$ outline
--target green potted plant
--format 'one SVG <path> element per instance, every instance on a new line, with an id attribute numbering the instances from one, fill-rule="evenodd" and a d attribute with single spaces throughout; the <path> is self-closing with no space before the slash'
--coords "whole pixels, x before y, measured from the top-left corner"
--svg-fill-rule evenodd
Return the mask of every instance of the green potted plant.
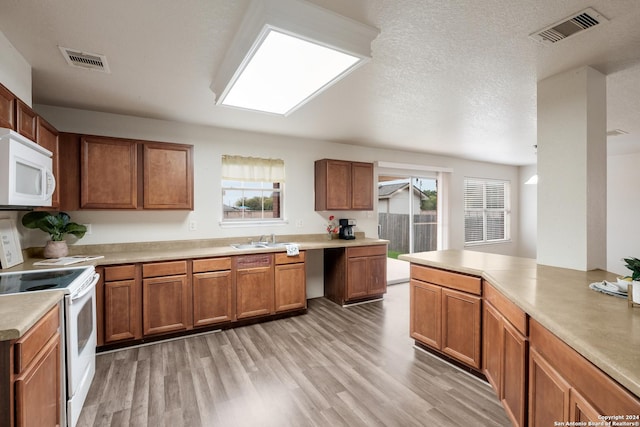
<path id="1" fill-rule="evenodd" d="M 632 298 L 634 303 L 640 303 L 640 259 L 633 257 L 628 258 L 622 258 L 625 263 L 625 267 L 631 271 L 631 276 L 625 276 L 621 281 L 626 281 L 627 285 L 631 284 L 632 291 Z M 619 281 L 620 284 L 620 278 Z"/>
<path id="2" fill-rule="evenodd" d="M 47 243 L 44 249 L 44 258 L 59 258 L 68 255 L 68 248 L 67 243 L 64 239 L 67 234 L 71 234 L 81 239 L 86 233 L 86 226 L 71 222 L 70 217 L 66 212 L 58 212 L 57 214 L 41 211 L 32 211 L 23 216 L 21 224 L 27 228 L 39 229 L 49 234 L 51 238 Z"/>

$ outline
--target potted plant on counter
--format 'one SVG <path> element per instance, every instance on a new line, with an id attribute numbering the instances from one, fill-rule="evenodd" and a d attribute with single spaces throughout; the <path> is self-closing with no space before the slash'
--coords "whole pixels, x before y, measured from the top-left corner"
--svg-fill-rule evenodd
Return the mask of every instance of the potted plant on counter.
<path id="1" fill-rule="evenodd" d="M 55 214 L 42 211 L 33 211 L 26 214 L 22 219 L 22 225 L 28 228 L 35 229 L 39 229 L 49 234 L 51 238 L 44 247 L 44 258 L 59 258 L 68 255 L 68 248 L 67 243 L 64 239 L 67 234 L 71 234 L 81 239 L 86 233 L 86 226 L 71 222 L 70 217 L 66 212 L 59 212 Z"/>
<path id="2" fill-rule="evenodd" d="M 640 303 L 640 259 L 633 257 L 628 258 L 622 258 L 625 263 L 625 267 L 631 271 L 631 276 L 626 276 L 621 280 L 626 281 L 627 285 L 631 284 L 633 302 Z M 620 278 L 619 281 L 620 284 Z"/>

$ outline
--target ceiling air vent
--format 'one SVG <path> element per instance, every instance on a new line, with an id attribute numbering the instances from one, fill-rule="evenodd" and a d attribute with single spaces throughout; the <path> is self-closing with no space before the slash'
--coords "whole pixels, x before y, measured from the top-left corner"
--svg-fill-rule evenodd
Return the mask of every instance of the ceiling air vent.
<path id="1" fill-rule="evenodd" d="M 108 73 L 110 72 L 105 55 L 83 52 L 76 49 L 72 49 L 59 46 L 59 48 L 67 62 L 70 66 Z"/>
<path id="2" fill-rule="evenodd" d="M 586 9 L 534 33 L 530 34 L 529 37 L 539 42 L 546 44 L 552 44 L 584 31 L 588 30 L 600 24 L 608 22 L 608 19 L 593 9 L 588 8 Z"/>

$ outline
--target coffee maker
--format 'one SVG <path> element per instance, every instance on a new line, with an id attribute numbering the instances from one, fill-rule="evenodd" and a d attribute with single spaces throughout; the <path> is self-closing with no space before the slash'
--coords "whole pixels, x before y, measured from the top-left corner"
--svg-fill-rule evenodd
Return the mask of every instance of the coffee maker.
<path id="1" fill-rule="evenodd" d="M 340 219 L 339 222 L 340 227 L 339 234 L 340 239 L 350 240 L 355 239 L 355 233 L 353 229 L 356 225 L 356 219 Z"/>

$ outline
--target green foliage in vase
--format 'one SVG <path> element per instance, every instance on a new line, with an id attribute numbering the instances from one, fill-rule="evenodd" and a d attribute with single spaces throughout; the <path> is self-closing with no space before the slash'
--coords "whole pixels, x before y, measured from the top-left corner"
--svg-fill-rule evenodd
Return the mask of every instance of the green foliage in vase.
<path id="1" fill-rule="evenodd" d="M 58 212 L 57 214 L 41 211 L 33 211 L 26 214 L 22 219 L 22 223 L 26 228 L 39 229 L 49 234 L 52 241 L 62 241 L 67 234 L 71 234 L 79 238 L 83 237 L 87 231 L 84 225 L 75 223 L 70 221 L 70 216 L 64 212 Z"/>

